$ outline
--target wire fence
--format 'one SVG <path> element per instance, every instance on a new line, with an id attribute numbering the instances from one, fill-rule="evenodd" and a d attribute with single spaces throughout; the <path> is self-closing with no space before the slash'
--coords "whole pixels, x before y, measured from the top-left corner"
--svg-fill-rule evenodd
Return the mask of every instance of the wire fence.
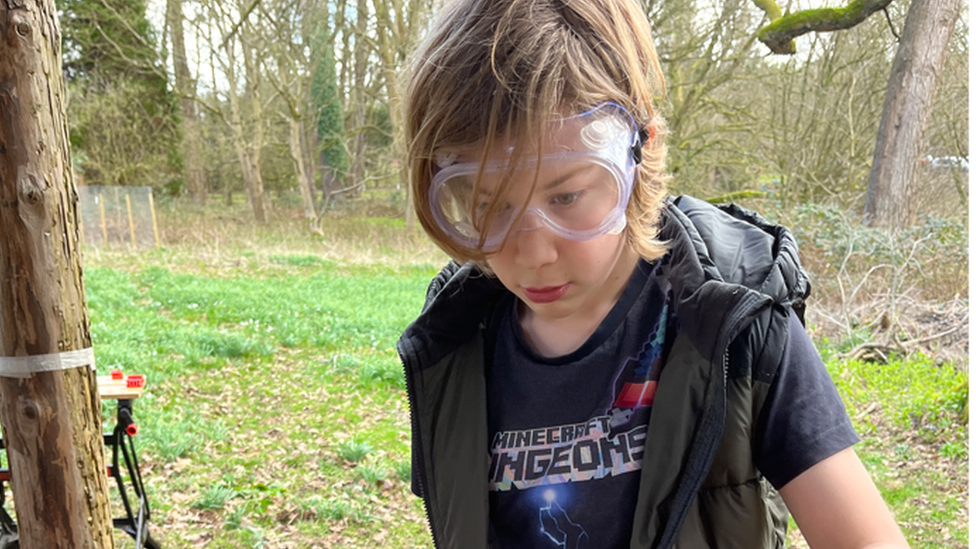
<path id="1" fill-rule="evenodd" d="M 81 227 L 82 246 L 104 249 L 127 249 L 159 248 L 159 238 L 151 187 L 91 186 L 78 186 Z"/>

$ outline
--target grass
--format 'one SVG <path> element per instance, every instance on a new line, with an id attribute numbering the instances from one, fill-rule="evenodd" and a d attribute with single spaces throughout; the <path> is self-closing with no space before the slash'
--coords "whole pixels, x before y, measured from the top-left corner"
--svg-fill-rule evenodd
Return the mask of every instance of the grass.
<path id="1" fill-rule="evenodd" d="M 338 456 L 344 461 L 352 463 L 357 463 L 361 461 L 373 450 L 369 442 L 353 439 L 338 445 Z"/>
<path id="2" fill-rule="evenodd" d="M 351 223 L 352 239 L 362 229 L 362 240 L 348 261 L 336 261 L 326 252 L 310 253 L 322 243 L 319 236 L 291 236 L 272 249 L 253 245 L 265 237 L 222 242 L 219 254 L 192 241 L 138 254 L 87 251 L 85 271 L 98 368 L 147 374 L 149 388 L 134 408 L 141 430 L 136 438 L 153 513 L 153 535 L 168 547 L 373 547 L 380 532 L 387 545 L 398 547 L 426 546 L 429 542 L 419 500 L 409 495 L 409 466 L 404 474 L 397 464 L 409 463 L 409 423 L 402 371 L 393 346 L 400 332 L 419 311 L 427 284 L 444 258 L 438 255 L 401 266 L 399 257 L 374 261 L 366 241 L 382 231 L 390 233 L 379 241 L 395 242 L 394 233 L 405 230 L 398 223 Z M 107 402 L 103 416 L 110 424 L 114 406 Z"/>
<path id="3" fill-rule="evenodd" d="M 938 363 L 928 356 L 916 355 L 903 360 L 893 360 L 887 364 L 868 362 L 827 360 L 827 364 L 862 441 L 857 450 L 881 492 L 901 524 L 911 546 L 916 549 L 956 547 L 968 547 L 968 429 L 965 405 L 968 394 L 968 372 L 959 369 L 952 363 Z"/>
<path id="4" fill-rule="evenodd" d="M 419 312 L 428 282 L 445 258 L 420 237 L 407 232 L 398 219 L 326 218 L 321 236 L 309 233 L 303 220 L 278 213 L 278 221 L 262 229 L 247 221 L 246 211 L 162 211 L 164 249 L 133 253 L 86 250 L 84 267 L 98 369 L 147 374 L 149 387 L 133 409 L 141 430 L 136 440 L 152 509 L 152 535 L 166 548 L 431 547 L 420 501 L 410 494 L 409 416 L 402 370 L 393 346 L 400 332 Z M 828 343 L 824 357 L 863 441 L 857 448 L 914 548 L 967 546 L 968 442 L 962 407 L 967 398 L 968 372 L 920 355 L 886 365 L 835 360 Z M 112 404 L 106 403 L 104 416 L 111 425 Z M 794 532 L 793 547 L 805 546 Z"/>

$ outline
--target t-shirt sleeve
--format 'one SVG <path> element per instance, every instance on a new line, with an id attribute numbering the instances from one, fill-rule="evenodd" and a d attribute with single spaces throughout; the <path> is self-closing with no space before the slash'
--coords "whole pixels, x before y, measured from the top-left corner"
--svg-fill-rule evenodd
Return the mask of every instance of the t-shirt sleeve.
<path id="1" fill-rule="evenodd" d="M 795 314 L 791 313 L 789 332 L 783 357 L 758 420 L 756 435 L 756 464 L 761 472 L 777 490 L 821 461 L 855 444 L 859 440 L 854 430 L 843 403 L 818 353 Z"/>

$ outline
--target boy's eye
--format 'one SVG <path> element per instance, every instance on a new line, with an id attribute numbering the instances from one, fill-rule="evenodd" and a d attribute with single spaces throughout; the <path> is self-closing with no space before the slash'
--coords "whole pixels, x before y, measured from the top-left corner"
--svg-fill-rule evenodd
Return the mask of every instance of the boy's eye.
<path id="1" fill-rule="evenodd" d="M 480 201 L 476 206 L 476 211 L 479 215 L 486 213 L 490 203 L 488 200 Z M 502 204 L 498 211 L 499 215 L 506 213 L 507 211 L 511 209 L 511 204 L 507 203 Z"/>
<path id="2" fill-rule="evenodd" d="M 576 202 L 583 193 L 581 192 L 572 192 L 568 193 L 562 193 L 555 195 L 550 198 L 550 204 L 557 206 L 568 206 Z"/>

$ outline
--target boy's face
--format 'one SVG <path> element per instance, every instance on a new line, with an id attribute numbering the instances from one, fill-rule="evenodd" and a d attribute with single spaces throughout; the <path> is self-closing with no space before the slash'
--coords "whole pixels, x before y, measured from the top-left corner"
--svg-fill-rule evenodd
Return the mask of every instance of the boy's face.
<path id="1" fill-rule="evenodd" d="M 638 165 L 634 147 L 640 147 L 636 126 L 628 113 L 616 104 L 608 103 L 579 115 L 555 121 L 540 151 L 521 161 L 513 159 L 512 148 L 501 145 L 492 150 L 483 166 L 462 151 L 444 159 L 429 192 L 430 203 L 440 227 L 460 244 L 475 242 L 483 233 L 488 264 L 505 286 L 525 304 L 527 314 L 537 320 L 552 321 L 602 319 L 616 301 L 637 263 L 638 256 L 625 241 L 626 210 Z"/>
<path id="2" fill-rule="evenodd" d="M 638 261 L 638 255 L 627 245 L 625 235 L 609 233 L 594 239 L 583 241 L 565 239 L 540 226 L 534 216 L 526 216 L 522 229 L 508 238 L 499 251 L 488 258 L 489 266 L 506 288 L 517 296 L 526 306 L 525 314 L 544 322 L 569 322 L 587 325 L 595 316 L 598 322 L 616 302 Z"/>

